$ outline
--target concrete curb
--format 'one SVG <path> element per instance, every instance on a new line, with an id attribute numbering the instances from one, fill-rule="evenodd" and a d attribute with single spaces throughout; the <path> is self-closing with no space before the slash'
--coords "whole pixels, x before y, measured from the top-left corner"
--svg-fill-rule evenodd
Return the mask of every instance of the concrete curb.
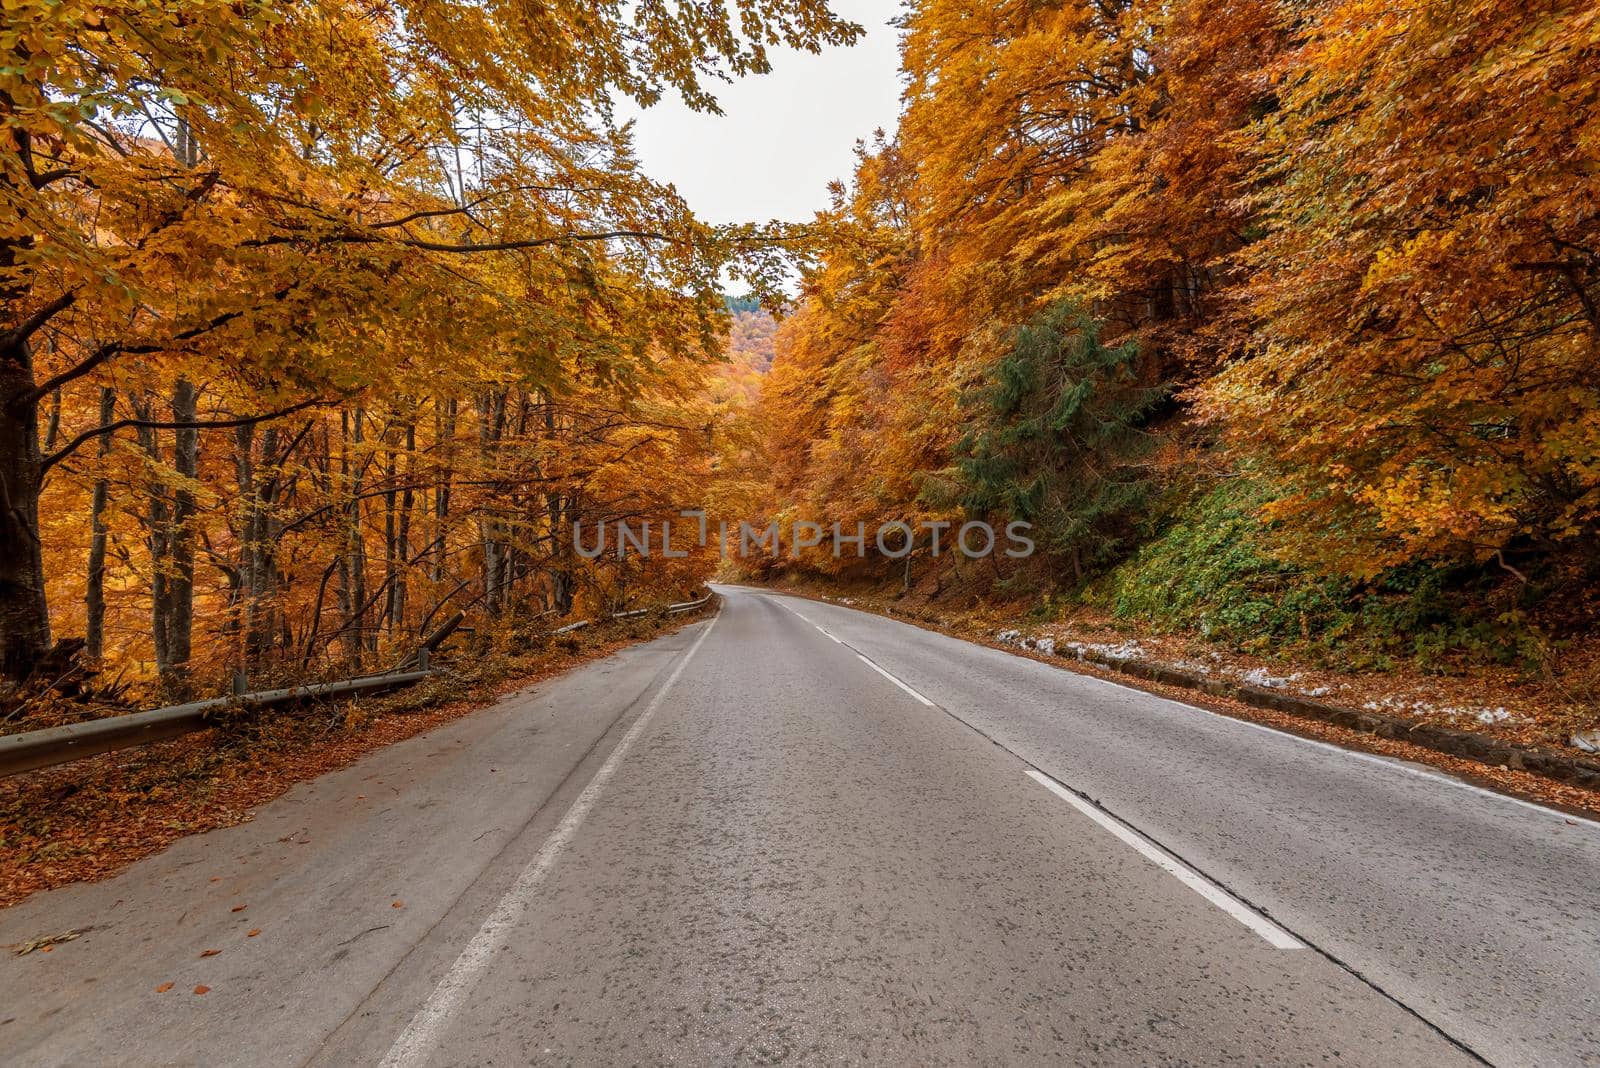
<path id="1" fill-rule="evenodd" d="M 1589 788 L 1600 788 L 1600 763 L 1546 748 L 1510 743 L 1488 735 L 1409 720 L 1377 712 L 1347 708 L 1254 685 L 1223 680 L 1144 661 L 1123 660 L 1084 651 L 1078 658 L 1105 668 L 1158 683 L 1199 690 L 1210 695 L 1238 700 L 1245 704 L 1315 720 L 1382 737 L 1409 742 L 1449 755 L 1493 766 L 1526 771 Z"/>
<path id="2" fill-rule="evenodd" d="M 1135 659 L 1121 659 L 1085 650 L 1064 649 L 1049 655 L 1059 659 L 1074 659 L 1155 683 L 1195 690 L 1258 707 L 1421 746 L 1447 755 L 1493 766 L 1528 772 L 1591 789 L 1600 789 L 1600 762 L 1548 748 L 1511 743 L 1485 734 L 1434 725 L 1376 712 L 1343 707 L 1255 685 L 1218 678 L 1157 663 Z M 924 616 L 889 609 L 889 614 L 936 626 L 943 624 Z"/>

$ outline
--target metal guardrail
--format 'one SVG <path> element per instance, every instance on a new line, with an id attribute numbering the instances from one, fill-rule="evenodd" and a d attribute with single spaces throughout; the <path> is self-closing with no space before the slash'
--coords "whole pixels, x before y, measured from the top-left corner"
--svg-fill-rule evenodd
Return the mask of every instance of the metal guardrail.
<path id="1" fill-rule="evenodd" d="M 217 713 L 238 709 L 257 709 L 321 698 L 336 698 L 414 684 L 437 673 L 429 667 L 430 653 L 460 627 L 466 615 L 458 611 L 422 641 L 417 650 L 387 672 L 337 681 L 233 695 L 0 737 L 0 778 L 107 752 L 150 744 L 215 726 Z M 712 595 L 708 592 L 704 599 L 667 606 L 669 615 L 704 606 Z M 591 625 L 585 620 L 551 632 L 557 634 Z M 622 619 L 645 614 L 651 609 L 642 609 L 611 616 Z"/>
<path id="2" fill-rule="evenodd" d="M 707 592 L 705 596 L 697 600 L 668 605 L 665 610 L 669 615 L 693 610 L 707 604 L 714 594 Z M 594 621 L 585 619 L 556 629 L 550 632 L 553 636 L 568 633 L 593 625 Z M 646 615 L 654 609 L 646 608 L 611 614 L 608 618 L 612 620 L 630 618 Z"/>
<path id="3" fill-rule="evenodd" d="M 435 673 L 424 671 L 397 672 L 212 699 L 0 737 L 0 777 L 76 760 L 92 755 L 173 738 L 215 725 L 214 713 L 236 708 L 260 708 L 318 698 L 338 697 L 416 683 Z"/>

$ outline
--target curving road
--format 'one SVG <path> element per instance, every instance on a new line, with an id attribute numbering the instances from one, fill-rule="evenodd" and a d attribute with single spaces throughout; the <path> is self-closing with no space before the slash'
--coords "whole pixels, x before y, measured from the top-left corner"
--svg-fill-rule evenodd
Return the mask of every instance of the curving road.
<path id="1" fill-rule="evenodd" d="M 724 586 L 720 615 L 563 676 L 294 790 L 242 826 L 191 838 L 105 882 L 42 894 L 0 915 L 0 944 L 89 926 L 52 953 L 0 959 L 0 1062 L 13 1065 L 451 1065 L 730 1063 L 1077 1064 L 1600 1064 L 1600 826 L 1484 792 L 1426 770 L 1336 749 L 839 606 Z"/>

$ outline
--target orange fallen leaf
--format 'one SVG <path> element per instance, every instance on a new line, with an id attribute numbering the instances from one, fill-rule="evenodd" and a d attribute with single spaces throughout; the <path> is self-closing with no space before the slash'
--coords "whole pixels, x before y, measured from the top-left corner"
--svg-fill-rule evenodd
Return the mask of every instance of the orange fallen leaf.
<path id="1" fill-rule="evenodd" d="M 53 951 L 53 945 L 47 945 L 40 947 L 39 952 L 44 953 L 48 953 Z M 396 904 L 398 908 L 398 903 L 396 903 Z"/>
<path id="2" fill-rule="evenodd" d="M 170 990 L 174 986 L 173 982 L 169 981 L 161 984 L 155 988 L 155 992 L 160 993 L 164 993 Z"/>
<path id="3" fill-rule="evenodd" d="M 218 954 L 222 951 L 219 949 L 205 949 L 199 956 L 202 958 L 210 957 Z"/>
<path id="4" fill-rule="evenodd" d="M 246 909 L 248 905 L 242 904 L 234 906 L 231 910 L 231 912 L 236 913 L 240 912 Z"/>
<path id="5" fill-rule="evenodd" d="M 404 908 L 404 902 L 400 900 L 397 900 L 392 903 L 392 908 Z"/>
<path id="6" fill-rule="evenodd" d="M 248 931 L 246 936 L 252 938 L 257 936 L 261 933 L 261 929 L 257 928 Z"/>
<path id="7" fill-rule="evenodd" d="M 202 984 L 196 986 L 193 991 L 194 994 L 199 995 L 203 995 L 209 992 L 210 988 L 207 986 Z"/>

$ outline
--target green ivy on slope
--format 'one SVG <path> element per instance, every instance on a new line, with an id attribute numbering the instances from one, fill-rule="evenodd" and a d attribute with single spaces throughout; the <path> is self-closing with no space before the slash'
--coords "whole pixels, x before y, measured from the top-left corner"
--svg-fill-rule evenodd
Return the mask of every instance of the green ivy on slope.
<path id="1" fill-rule="evenodd" d="M 1354 667 L 1384 669 L 1403 659 L 1429 670 L 1446 670 L 1460 661 L 1532 665 L 1545 646 L 1517 611 L 1494 608 L 1497 577 L 1483 570 L 1415 564 L 1388 572 L 1367 585 L 1306 570 L 1270 555 L 1270 530 L 1258 515 L 1269 496 L 1269 486 L 1244 476 L 1230 480 L 1177 506 L 1129 558 L 1080 593 L 1083 601 L 1109 610 L 1116 617 L 1167 631 L 1190 630 L 1252 652 L 1295 646 Z"/>

